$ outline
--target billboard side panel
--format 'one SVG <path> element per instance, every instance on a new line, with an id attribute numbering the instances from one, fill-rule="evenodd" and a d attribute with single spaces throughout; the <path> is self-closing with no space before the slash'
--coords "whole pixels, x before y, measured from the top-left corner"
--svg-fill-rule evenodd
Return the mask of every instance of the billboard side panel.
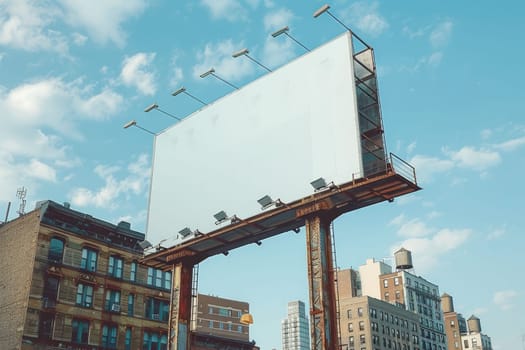
<path id="1" fill-rule="evenodd" d="M 362 176 L 362 162 L 350 36 L 345 34 L 273 72 L 262 77 L 188 117 L 156 137 L 148 218 L 148 240 L 155 242 L 167 237 L 174 238 L 183 227 L 209 232 L 217 228 L 213 215 L 222 210 L 229 214 L 244 218 L 260 213 L 258 199 L 265 195 L 288 202 L 310 195 L 313 191 L 310 182 L 320 176 L 337 184 L 350 181 L 353 176 Z"/>

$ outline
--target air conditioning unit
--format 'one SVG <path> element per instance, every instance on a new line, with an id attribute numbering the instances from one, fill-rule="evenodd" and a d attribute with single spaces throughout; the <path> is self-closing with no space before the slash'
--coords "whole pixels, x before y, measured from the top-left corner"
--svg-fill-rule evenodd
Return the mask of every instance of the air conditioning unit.
<path id="1" fill-rule="evenodd" d="M 116 312 L 120 312 L 120 304 L 117 303 L 113 303 L 111 306 L 111 311 Z"/>
<path id="2" fill-rule="evenodd" d="M 158 320 L 156 321 L 160 320 L 160 315 L 158 314 L 152 314 L 152 319 L 154 320 Z"/>

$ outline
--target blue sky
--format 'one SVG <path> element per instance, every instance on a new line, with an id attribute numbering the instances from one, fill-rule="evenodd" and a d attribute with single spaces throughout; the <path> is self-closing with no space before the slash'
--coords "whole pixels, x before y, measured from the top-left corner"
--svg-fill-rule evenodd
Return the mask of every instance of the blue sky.
<path id="1" fill-rule="evenodd" d="M 132 118 L 145 128 L 157 132 L 173 124 L 174 120 L 157 112 L 143 113 L 143 109 L 153 102 L 177 116 L 185 116 L 201 106 L 185 96 L 172 97 L 170 93 L 181 85 L 200 98 L 210 102 L 229 92 L 229 87 L 213 79 L 200 79 L 198 75 L 213 66 L 221 76 L 241 87 L 266 72 L 247 60 L 230 58 L 233 52 L 246 46 L 264 64 L 275 68 L 303 53 L 302 48 L 284 37 L 271 38 L 270 33 L 288 24 L 291 34 L 308 47 L 315 47 L 343 32 L 343 28 L 326 15 L 314 19 L 311 14 L 324 3 L 319 1 L 207 0 L 189 2 L 126 0 L 111 0 L 84 2 L 69 0 L 47 1 L 5 0 L 0 3 L 0 203 L 2 214 L 12 200 L 11 219 L 18 208 L 17 187 L 27 187 L 27 211 L 39 200 L 69 201 L 74 208 L 115 223 L 122 219 L 130 221 L 135 229 L 145 229 L 153 137 L 135 128 L 125 130 L 121 127 Z M 525 120 L 522 104 L 525 99 L 523 2 L 509 0 L 504 7 L 491 2 L 403 2 L 381 1 L 373 2 L 333 1 L 332 12 L 375 48 L 387 148 L 413 164 L 423 191 L 342 216 L 335 223 L 338 265 L 342 268 L 362 265 L 367 257 L 387 258 L 401 245 L 413 251 L 416 272 L 439 285 L 441 290 L 454 296 L 456 309 L 468 317 L 473 313 L 481 318 L 483 331 L 492 337 L 495 349 L 517 348 L 525 331 L 522 320 L 525 283 L 520 272 L 523 268 L 523 194 L 522 175 L 525 171 Z M 265 241 L 261 247 L 248 247 L 211 259 L 201 265 L 200 292 L 250 301 L 255 321 L 250 334 L 263 349 L 280 348 L 280 320 L 286 316 L 286 302 L 296 299 L 308 300 L 304 233 L 288 233 Z"/>

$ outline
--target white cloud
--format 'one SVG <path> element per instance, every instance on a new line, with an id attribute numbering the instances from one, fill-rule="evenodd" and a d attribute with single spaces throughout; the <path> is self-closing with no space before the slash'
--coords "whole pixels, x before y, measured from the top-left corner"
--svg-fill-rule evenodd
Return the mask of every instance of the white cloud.
<path id="1" fill-rule="evenodd" d="M 266 31 L 273 32 L 285 26 L 290 25 L 291 21 L 293 20 L 295 16 L 291 10 L 284 8 L 279 9 L 266 14 L 264 18 L 264 27 Z"/>
<path id="2" fill-rule="evenodd" d="M 379 4 L 376 2 L 371 3 L 363 2 L 354 2 L 347 8 L 342 11 L 342 17 L 345 22 L 351 23 L 350 28 L 354 25 L 361 31 L 370 36 L 377 36 L 383 33 L 389 26 L 387 20 L 378 12 Z"/>
<path id="3" fill-rule="evenodd" d="M 501 162 L 501 158 L 498 152 L 486 149 L 475 149 L 474 147 L 466 146 L 457 151 L 444 151 L 450 156 L 451 160 L 455 162 L 458 167 L 467 168 L 481 171 L 498 164 Z"/>
<path id="4" fill-rule="evenodd" d="M 525 136 L 515 138 L 501 143 L 493 146 L 496 147 L 494 148 L 504 151 L 513 151 L 520 147 L 524 146 L 525 144 Z"/>
<path id="5" fill-rule="evenodd" d="M 487 139 L 491 137 L 493 132 L 491 132 L 493 131 L 489 129 L 485 129 L 481 131 L 480 134 L 483 139 Z"/>
<path id="6" fill-rule="evenodd" d="M 211 67 L 215 69 L 217 75 L 227 80 L 238 80 L 253 73 L 254 68 L 254 64 L 247 59 L 241 57 L 236 59 L 232 58 L 232 53 L 241 49 L 245 46 L 242 42 L 235 43 L 230 39 L 215 43 L 208 43 L 203 50 L 198 52 L 196 56 L 198 63 L 193 66 L 193 74 L 197 79 L 201 73 L 208 71 Z"/>
<path id="7" fill-rule="evenodd" d="M 181 67 L 178 63 L 178 55 L 174 55 L 172 58 L 171 63 L 171 71 L 170 86 L 175 87 L 179 86 L 184 77 L 184 75 L 183 71 Z"/>
<path id="8" fill-rule="evenodd" d="M 272 68 L 280 65 L 291 60 L 295 55 L 295 47 L 291 40 L 277 40 L 274 38 L 270 37 L 266 39 L 265 44 L 263 50 L 263 58 L 264 64 Z"/>
<path id="9" fill-rule="evenodd" d="M 424 36 L 427 32 L 429 29 L 429 27 L 424 27 L 413 30 L 408 26 L 404 26 L 402 30 L 403 33 L 407 35 L 410 39 L 412 39 Z"/>
<path id="10" fill-rule="evenodd" d="M 123 177 L 120 179 L 116 176 L 123 172 L 121 168 L 113 166 L 98 165 L 94 170 L 95 174 L 104 181 L 104 185 L 98 189 L 93 190 L 83 187 L 76 188 L 71 191 L 69 195 L 72 203 L 77 206 L 82 207 L 93 206 L 102 208 L 113 209 L 118 208 L 118 202 L 122 199 L 128 199 L 133 195 L 142 195 L 148 186 L 150 172 L 148 155 L 142 154 L 133 162 L 128 166 Z"/>
<path id="11" fill-rule="evenodd" d="M 453 169 L 455 163 L 450 160 L 427 156 L 421 155 L 416 155 L 408 162 L 415 167 L 417 176 L 420 182 L 427 182 L 432 181 L 435 174 L 443 173 Z"/>
<path id="12" fill-rule="evenodd" d="M 75 45 L 79 46 L 83 46 L 86 42 L 88 39 L 88 37 L 76 32 L 72 34 L 72 39 Z"/>
<path id="13" fill-rule="evenodd" d="M 505 228 L 498 228 L 493 230 L 487 235 L 487 239 L 489 240 L 493 240 L 497 239 L 501 237 L 505 234 L 506 231 Z"/>
<path id="14" fill-rule="evenodd" d="M 29 51 L 50 51 L 57 52 L 61 54 L 67 54 L 68 50 L 67 40 L 61 33 L 51 28 L 54 22 L 63 15 L 58 7 L 47 3 L 41 3 L 25 0 L 8 0 L 0 4 L 0 44 L 10 46 L 19 49 Z"/>
<path id="15" fill-rule="evenodd" d="M 398 234 L 403 237 L 423 237 L 428 235 L 432 231 L 424 222 L 417 218 L 409 220 L 405 220 L 401 223 L 398 223 L 400 226 L 398 230 Z"/>
<path id="16" fill-rule="evenodd" d="M 409 155 L 410 154 L 415 150 L 417 144 L 416 141 L 414 141 L 410 143 L 407 147 L 406 151 Z"/>
<path id="17" fill-rule="evenodd" d="M 235 21 L 242 21 L 246 20 L 248 15 L 247 11 L 240 1 L 236 0 L 201 0 L 201 5 L 207 8 L 211 15 L 215 19 L 224 19 L 232 22 Z"/>
<path id="18" fill-rule="evenodd" d="M 453 29 L 453 23 L 448 20 L 437 25 L 432 31 L 429 38 L 430 42 L 433 47 L 442 47 L 446 45 L 450 39 Z"/>
<path id="19" fill-rule="evenodd" d="M 494 293 L 493 300 L 494 304 L 496 304 L 501 310 L 506 311 L 512 309 L 514 305 L 513 302 L 514 298 L 518 297 L 518 293 L 514 290 L 501 290 L 503 291 L 498 291 Z"/>
<path id="20" fill-rule="evenodd" d="M 134 87 L 144 95 L 152 95 L 156 92 L 155 75 L 151 67 L 156 55 L 155 53 L 138 53 L 130 57 L 125 58 L 122 64 L 121 79 L 126 86 Z"/>
<path id="21" fill-rule="evenodd" d="M 147 5 L 146 0 L 113 0 L 97 1 L 95 9 L 92 2 L 87 1 L 67 0 L 59 0 L 64 9 L 64 20 L 73 27 L 85 29 L 96 43 L 104 44 L 111 42 L 119 46 L 124 46 L 126 39 L 126 33 L 122 27 L 124 23 L 131 18 L 137 16 L 143 12 Z"/>
<path id="22" fill-rule="evenodd" d="M 427 60 L 428 65 L 433 66 L 438 66 L 441 62 L 443 57 L 443 53 L 439 51 L 437 52 L 435 52 L 430 55 Z"/>

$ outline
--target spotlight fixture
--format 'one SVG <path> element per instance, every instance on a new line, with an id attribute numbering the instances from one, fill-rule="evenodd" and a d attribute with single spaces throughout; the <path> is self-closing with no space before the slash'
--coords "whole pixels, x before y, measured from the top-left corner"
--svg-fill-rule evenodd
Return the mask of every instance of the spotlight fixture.
<path id="1" fill-rule="evenodd" d="M 262 244 L 262 242 L 261 241 L 257 241 L 253 243 L 257 244 L 255 245 L 261 246 Z"/>
<path id="2" fill-rule="evenodd" d="M 156 110 L 170 117 L 179 121 L 181 121 L 181 118 L 178 117 L 159 108 L 159 107 L 157 103 L 153 103 L 145 108 L 144 111 L 145 112 L 149 112 L 153 110 Z"/>
<path id="3" fill-rule="evenodd" d="M 149 241 L 145 240 L 144 241 L 138 242 L 139 246 L 144 250 L 152 247 L 152 245 Z"/>
<path id="4" fill-rule="evenodd" d="M 275 38 L 276 37 L 281 35 L 284 34 L 307 51 L 310 51 L 310 49 L 308 48 L 296 39 L 289 34 L 289 27 L 287 26 L 284 27 L 278 30 L 271 34 L 271 36 Z"/>
<path id="5" fill-rule="evenodd" d="M 209 104 L 207 103 L 193 95 L 187 92 L 187 89 L 184 87 L 182 87 L 175 91 L 170 95 L 175 96 L 176 96 L 182 93 L 183 93 L 188 96 L 204 105 L 205 105 Z"/>
<path id="6" fill-rule="evenodd" d="M 266 195 L 256 201 L 261 205 L 261 210 L 264 210 L 274 205 L 277 207 L 282 206 L 283 204 L 280 199 L 274 200 L 268 195 Z"/>
<path id="7" fill-rule="evenodd" d="M 144 112 L 149 112 L 154 109 L 158 108 L 158 105 L 155 103 L 152 104 L 148 106 L 144 109 Z"/>
<path id="8" fill-rule="evenodd" d="M 192 232 L 191 229 L 187 227 L 183 228 L 183 229 L 179 231 L 179 234 L 184 238 L 188 236 L 193 233 Z"/>
<path id="9" fill-rule="evenodd" d="M 331 7 L 327 4 L 325 4 L 316 11 L 314 12 L 313 17 L 316 18 L 325 12 L 327 12 L 330 8 Z"/>
<path id="10" fill-rule="evenodd" d="M 296 233 L 299 233 L 300 232 L 300 228 L 295 228 L 292 230 Z"/>
<path id="11" fill-rule="evenodd" d="M 214 68 L 210 68 L 209 70 L 205 72 L 200 75 L 200 78 L 204 78 L 210 75 L 223 82 L 235 89 L 239 89 L 238 87 L 222 78 L 216 74 Z"/>
<path id="12" fill-rule="evenodd" d="M 224 251 L 222 254 L 226 256 L 230 255 L 229 254 L 229 251 Z"/>
<path id="13" fill-rule="evenodd" d="M 310 183 L 313 188 L 314 188 L 315 192 L 317 192 L 326 189 L 330 189 L 337 188 L 337 187 L 333 182 L 327 183 L 324 178 L 321 177 L 315 180 Z"/>
<path id="14" fill-rule="evenodd" d="M 138 128 L 150 134 L 155 135 L 156 135 L 155 133 L 138 125 L 136 121 L 137 120 L 132 120 L 128 122 L 122 127 L 125 129 L 127 129 L 133 126 Z"/>
<path id="15" fill-rule="evenodd" d="M 246 48 L 245 48 L 233 53 L 231 57 L 236 58 L 241 56 L 245 56 L 253 62 L 255 63 L 269 72 L 271 72 L 273 71 L 249 55 L 249 50 Z"/>

